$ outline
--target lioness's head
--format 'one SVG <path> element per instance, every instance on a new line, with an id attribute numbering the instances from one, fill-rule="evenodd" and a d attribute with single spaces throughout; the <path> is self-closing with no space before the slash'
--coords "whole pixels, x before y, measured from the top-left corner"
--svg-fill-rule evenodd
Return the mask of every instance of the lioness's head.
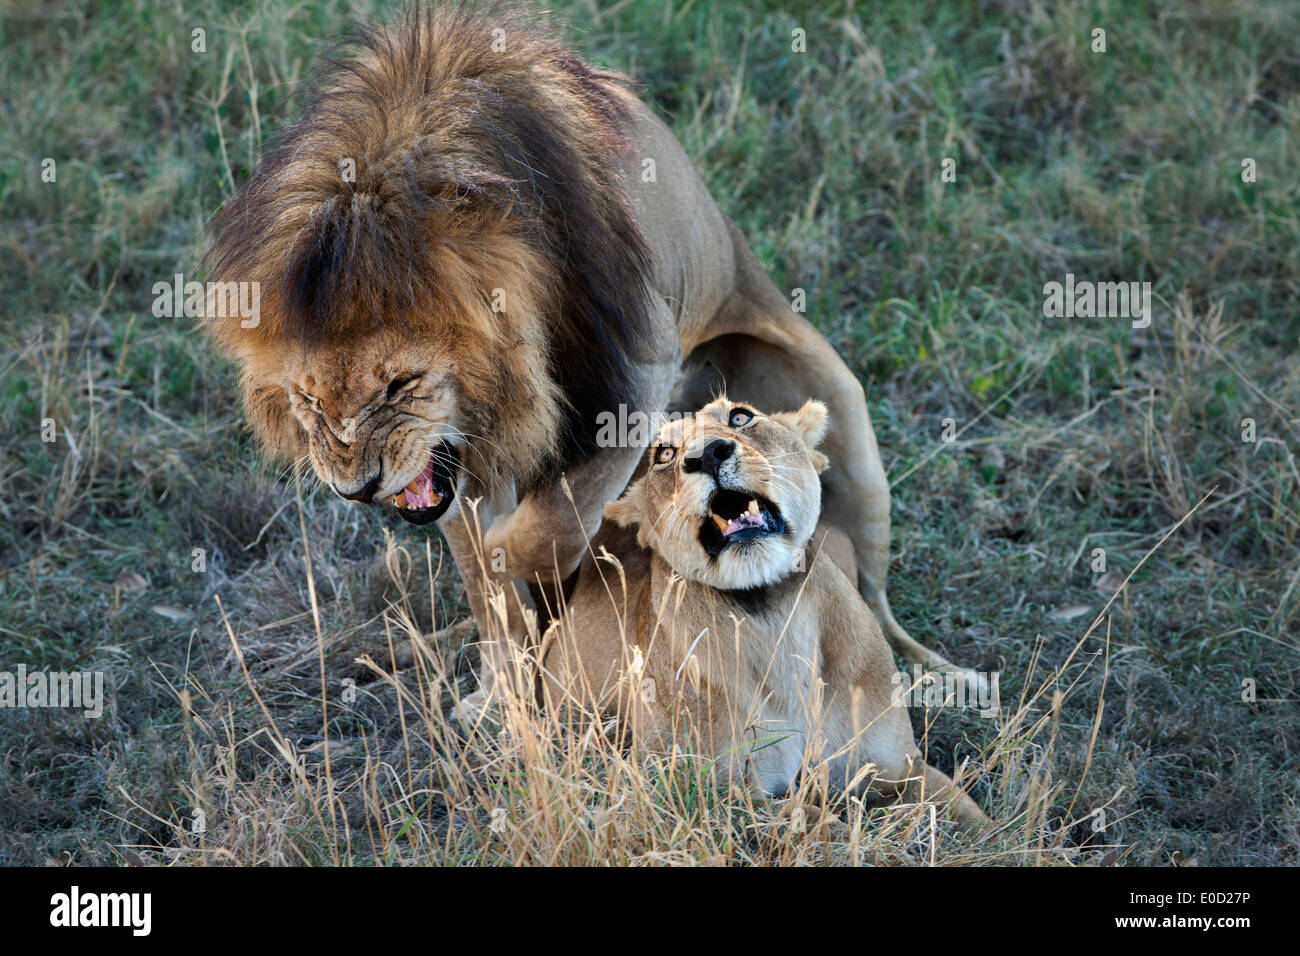
<path id="1" fill-rule="evenodd" d="M 630 148 L 622 131 L 627 115 L 620 77 L 586 67 L 524 12 L 493 11 L 488 19 L 463 6 L 414 4 L 398 22 L 362 30 L 322 74 L 305 113 L 217 215 L 209 279 L 258 285 L 261 317 L 249 327 L 239 316 L 205 316 L 208 330 L 239 362 L 248 421 L 276 458 L 307 458 L 324 483 L 348 500 L 393 503 L 407 520 L 421 524 L 441 517 L 471 474 L 484 489 L 528 490 L 596 452 L 597 414 L 622 402 L 647 322 L 648 258 L 618 174 Z M 507 49 L 493 49 L 501 29 L 511 38 Z"/>
<path id="2" fill-rule="evenodd" d="M 787 576 L 816 528 L 821 506 L 820 472 L 828 466 L 827 458 L 815 449 L 827 427 L 827 408 L 819 401 L 809 401 L 797 411 L 765 415 L 752 406 L 721 397 L 692 416 L 666 425 L 651 446 L 647 472 L 628 487 L 622 498 L 605 506 L 605 516 L 625 527 L 636 527 L 640 544 L 655 551 L 682 577 L 722 589 L 746 589 L 771 584 Z"/>

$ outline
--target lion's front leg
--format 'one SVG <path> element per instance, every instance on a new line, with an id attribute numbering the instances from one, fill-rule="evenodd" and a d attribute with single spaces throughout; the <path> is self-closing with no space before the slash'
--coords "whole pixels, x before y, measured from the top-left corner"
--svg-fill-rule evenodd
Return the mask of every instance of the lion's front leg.
<path id="1" fill-rule="evenodd" d="M 462 529 L 454 533 L 466 535 L 460 546 L 453 544 L 453 554 L 462 572 L 485 643 L 484 619 L 493 609 L 474 595 L 473 581 L 512 582 L 517 599 L 508 600 L 512 615 L 516 607 L 525 608 L 517 622 L 512 616 L 507 646 L 487 645 L 488 652 L 509 662 L 524 643 L 528 628 L 537 626 L 536 613 L 539 609 L 526 592 L 535 586 L 546 601 L 576 572 L 602 522 L 604 505 L 622 494 L 641 457 L 644 445 L 620 431 L 618 439 L 603 444 L 591 458 L 569 466 L 560 478 L 535 489 L 495 510 L 490 521 L 484 514 L 479 526 L 487 529 L 480 545 Z M 627 402 L 623 409 L 607 409 L 612 415 L 662 412 L 680 370 L 681 353 L 673 314 L 661 297 L 653 294 L 647 308 L 649 320 L 634 360 L 632 380 L 626 383 Z M 600 422 L 585 423 L 600 441 Z"/>
<path id="2" fill-rule="evenodd" d="M 559 479 L 525 495 L 514 510 L 491 526 L 484 541 L 490 558 L 517 578 L 546 587 L 558 587 L 576 571 L 592 539 L 600 527 L 604 505 L 622 495 L 645 448 L 634 436 L 637 430 L 614 430 L 618 435 L 600 448 L 592 458 L 569 467 Z M 620 409 L 603 410 L 613 417 L 643 415 L 647 424 L 664 411 L 680 372 L 681 355 L 674 315 L 662 298 L 653 292 L 647 308 L 648 323 L 634 362 L 634 380 L 627 383 L 627 403 Z M 585 422 L 600 443 L 601 422 Z M 657 428 L 649 427 L 641 435 L 647 442 Z"/>
<path id="3" fill-rule="evenodd" d="M 463 494 L 454 513 L 447 516 L 440 527 L 461 577 L 478 633 L 479 667 L 479 688 L 456 704 L 454 715 L 459 719 L 473 722 L 485 708 L 493 695 L 509 687 L 525 693 L 530 685 L 529 633 L 536 630 L 536 610 L 527 588 L 493 561 L 483 536 L 483 527 L 493 521 L 510 502 L 481 499 L 471 505 L 473 494 Z"/>
<path id="4" fill-rule="evenodd" d="M 484 541 L 487 556 L 492 565 L 532 584 L 556 587 L 576 571 L 591 539 L 598 532 L 605 503 L 618 497 L 626 486 L 640 457 L 640 447 L 603 449 L 594 459 L 567 472 L 556 482 L 525 496 L 513 511 L 495 523 L 489 530 Z"/>
<path id="5" fill-rule="evenodd" d="M 550 606 L 552 593 L 578 568 L 589 541 L 599 530 L 604 503 L 622 493 L 639 457 L 639 448 L 611 448 L 569 473 L 561 481 L 525 496 L 513 510 L 494 521 L 484 536 L 467 508 L 443 529 L 462 577 L 478 629 L 481 665 L 479 689 L 456 705 L 455 717 L 470 724 L 476 721 L 495 694 L 508 687 L 528 696 L 536 670 L 537 632 L 545 623 L 538 620 L 539 608 L 530 595 L 529 586 L 539 586 L 543 601 Z"/>

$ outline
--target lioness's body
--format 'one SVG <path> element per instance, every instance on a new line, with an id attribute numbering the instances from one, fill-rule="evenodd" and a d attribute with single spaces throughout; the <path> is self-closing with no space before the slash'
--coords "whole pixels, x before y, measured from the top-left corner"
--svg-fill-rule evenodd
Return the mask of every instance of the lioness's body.
<path id="1" fill-rule="evenodd" d="M 919 755 L 906 710 L 893 701 L 899 690 L 891 653 L 876 619 L 850 580 L 855 563 L 842 533 L 818 520 L 817 471 L 827 464 L 813 449 L 825 427 L 825 409 L 815 404 L 796 414 L 766 417 L 749 428 L 723 426 L 732 404 L 728 396 L 709 405 L 684 428 L 664 429 L 683 456 L 700 455 L 709 442 L 728 441 L 736 464 L 710 478 L 682 464 L 686 472 L 673 472 L 671 461 L 639 479 L 608 512 L 614 520 L 637 528 L 638 543 L 611 525 L 603 530 L 558 623 L 548 632 L 542 667 L 548 706 L 615 717 L 640 747 L 694 749 L 727 776 L 771 794 L 785 793 L 801 772 L 825 773 L 831 789 L 952 802 L 956 818 L 970 823 L 984 818 L 972 801 Z M 780 529 L 707 557 L 697 536 L 702 501 L 741 490 L 763 499 L 780 516 Z M 807 545 L 806 557 L 787 570 L 791 558 Z M 754 587 L 716 587 L 737 581 Z"/>
<path id="2" fill-rule="evenodd" d="M 867 627 L 879 638 L 879 627 L 854 615 L 837 621 L 827 617 L 862 601 L 841 570 L 820 555 L 807 577 L 795 576 L 756 593 L 739 596 L 677 577 L 662 558 L 629 546 L 625 534 L 607 533 L 596 541 L 618 559 L 621 575 L 611 563 L 587 562 L 568 604 L 571 611 L 552 632 L 543 663 L 548 706 L 563 706 L 567 698 L 591 704 L 629 729 L 638 744 L 668 750 L 676 740 L 701 744 L 705 760 L 718 756 L 727 775 L 746 779 L 768 794 L 787 791 L 807 758 L 828 760 L 832 787 L 844 788 L 847 769 L 861 763 L 853 749 L 867 750 L 882 733 L 890 736 L 883 749 L 902 752 L 900 730 L 910 743 L 911 729 L 892 719 L 878 723 L 859 747 L 840 751 L 851 723 L 851 689 L 873 666 L 880 674 L 893 664 L 884 643 L 854 642 L 842 627 Z M 820 706 L 820 726 L 813 727 L 818 678 L 828 655 L 820 645 L 829 640 L 833 679 Z M 865 697 L 861 704 L 872 714 L 883 712 L 890 700 Z M 882 660 L 858 652 L 863 645 L 885 653 Z"/>

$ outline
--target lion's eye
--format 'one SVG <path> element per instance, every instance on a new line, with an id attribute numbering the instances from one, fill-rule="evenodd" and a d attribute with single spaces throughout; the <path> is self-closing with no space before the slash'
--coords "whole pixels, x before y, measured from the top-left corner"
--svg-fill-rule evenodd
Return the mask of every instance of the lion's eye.
<path id="1" fill-rule="evenodd" d="M 421 376 L 417 373 L 397 377 L 392 380 L 387 387 L 386 394 L 386 399 L 390 401 L 409 386 L 418 381 Z"/>
<path id="2" fill-rule="evenodd" d="M 735 428 L 741 427 L 752 421 L 755 417 L 753 412 L 743 408 L 735 408 L 731 413 L 729 419 L 729 426 Z"/>
<path id="3" fill-rule="evenodd" d="M 661 445 L 656 450 L 654 456 L 654 460 L 656 464 L 665 464 L 672 461 L 676 455 L 677 450 L 674 446 L 668 445 Z"/>

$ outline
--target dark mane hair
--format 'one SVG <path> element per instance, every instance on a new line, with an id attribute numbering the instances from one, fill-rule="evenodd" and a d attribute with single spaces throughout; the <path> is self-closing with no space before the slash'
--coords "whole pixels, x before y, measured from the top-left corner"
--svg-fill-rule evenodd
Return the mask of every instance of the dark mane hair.
<path id="1" fill-rule="evenodd" d="M 617 408 L 630 375 L 630 360 L 647 322 L 648 254 L 627 204 L 615 165 L 629 148 L 621 130 L 628 118 L 615 93 L 624 78 L 585 66 L 532 17 L 490 6 L 413 4 L 394 24 L 360 27 L 331 53 L 314 78 L 305 112 L 214 218 L 215 241 L 206 262 L 214 279 L 262 282 L 262 341 L 293 341 L 306 347 L 382 324 L 410 325 L 423 333 L 444 304 L 476 297 L 481 305 L 496 286 L 510 287 L 511 279 L 485 250 L 500 235 L 523 241 L 545 274 L 529 276 L 546 334 L 549 369 L 565 401 L 552 471 L 594 454 L 596 413 Z M 482 288 L 464 290 L 464 275 L 478 265 Z M 239 332 L 228 326 L 213 329 L 229 347 Z M 355 163 L 354 182 L 340 173 L 345 159 Z M 494 39 L 504 37 L 504 50 L 493 50 Z"/>

